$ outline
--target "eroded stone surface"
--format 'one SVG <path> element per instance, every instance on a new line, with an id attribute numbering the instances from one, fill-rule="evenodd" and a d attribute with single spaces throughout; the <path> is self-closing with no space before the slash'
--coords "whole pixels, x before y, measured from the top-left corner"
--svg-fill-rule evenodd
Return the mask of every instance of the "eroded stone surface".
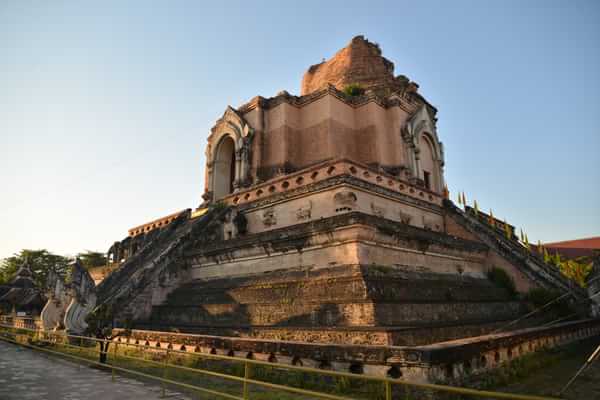
<path id="1" fill-rule="evenodd" d="M 358 84 L 364 88 L 368 88 L 380 86 L 387 86 L 391 88 L 399 88 L 405 86 L 409 83 L 405 76 L 394 77 L 394 63 L 382 56 L 381 50 L 378 45 L 367 40 L 362 36 L 355 36 L 348 45 L 339 51 L 330 59 L 310 67 L 303 77 L 301 94 L 305 95 L 324 87 L 330 84 L 341 90 L 347 85 Z"/>

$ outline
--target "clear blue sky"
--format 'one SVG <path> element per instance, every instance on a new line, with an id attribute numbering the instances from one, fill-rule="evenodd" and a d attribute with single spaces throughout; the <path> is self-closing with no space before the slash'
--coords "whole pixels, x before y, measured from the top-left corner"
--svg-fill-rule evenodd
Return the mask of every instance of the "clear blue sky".
<path id="1" fill-rule="evenodd" d="M 256 95 L 271 96 L 284 89 L 297 94 L 305 68 L 333 55 L 359 33 L 380 44 L 386 57 L 395 63 L 397 72 L 419 83 L 421 93 L 439 109 L 439 134 L 446 148 L 446 177 L 454 200 L 456 190 L 464 190 L 469 199 L 477 198 L 480 207 L 525 229 L 531 240 L 552 241 L 600 234 L 600 1 L 443 1 L 235 2 L 164 1 L 40 2 L 3 0 L 0 7 L 0 258 L 24 248 L 45 248 L 63 255 L 87 249 L 105 251 L 113 241 L 123 239 L 129 227 L 200 203 L 204 174 L 204 150 L 208 131 L 228 105 L 238 106 Z"/>

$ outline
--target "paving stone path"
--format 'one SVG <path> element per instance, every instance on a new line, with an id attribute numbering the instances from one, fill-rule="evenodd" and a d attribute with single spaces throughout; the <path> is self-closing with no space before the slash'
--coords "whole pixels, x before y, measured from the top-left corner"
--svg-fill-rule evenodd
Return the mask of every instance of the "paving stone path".
<path id="1" fill-rule="evenodd" d="M 0 400 L 26 400 L 30 399 L 41 400 L 114 400 L 135 399 L 152 400 L 161 398 L 161 389 L 159 385 L 135 380 L 120 376 L 113 383 L 110 372 L 82 366 L 64 359 L 8 343 L 0 341 Z M 189 398 L 177 392 L 167 390 L 166 399 L 184 400 Z"/>

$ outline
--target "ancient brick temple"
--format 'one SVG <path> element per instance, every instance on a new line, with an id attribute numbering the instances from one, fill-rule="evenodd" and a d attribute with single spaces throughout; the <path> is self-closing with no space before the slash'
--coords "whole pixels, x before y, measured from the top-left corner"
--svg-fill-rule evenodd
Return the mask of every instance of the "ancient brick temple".
<path id="1" fill-rule="evenodd" d="M 347 345 L 419 345 L 487 333 L 524 313 L 523 304 L 512 292 L 488 279 L 486 273 L 491 267 L 501 268 L 512 277 L 520 294 L 536 286 L 572 293 L 575 298 L 585 298 L 584 292 L 575 288 L 554 269 L 524 252 L 522 246 L 472 213 L 457 208 L 447 199 L 444 178 L 444 151 L 436 127 L 436 109 L 418 91 L 418 85 L 402 75 L 394 76 L 394 64 L 382 56 L 380 47 L 359 35 L 329 60 L 310 67 L 303 77 L 300 97 L 283 91 L 273 98 L 256 97 L 238 108 L 228 107 L 211 130 L 206 148 L 205 189 L 201 206 L 134 228 L 127 239 L 111 248 L 113 261 L 121 266 L 98 285 L 99 303 L 113 303 L 121 321 L 129 319 L 141 328 L 276 340 Z"/>

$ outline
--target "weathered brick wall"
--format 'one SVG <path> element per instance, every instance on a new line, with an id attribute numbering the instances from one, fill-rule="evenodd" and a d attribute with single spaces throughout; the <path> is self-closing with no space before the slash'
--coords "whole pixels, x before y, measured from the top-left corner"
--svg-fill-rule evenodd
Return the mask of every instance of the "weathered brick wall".
<path id="1" fill-rule="evenodd" d="M 475 235 L 466 229 L 461 225 L 453 218 L 446 214 L 444 217 L 444 221 L 445 225 L 446 233 L 450 235 L 472 241 L 481 242 L 481 240 Z"/>
<path id="2" fill-rule="evenodd" d="M 516 266 L 505 258 L 499 255 L 496 251 L 491 250 L 488 252 L 487 263 L 488 266 L 501 268 L 507 272 L 512 278 L 515 283 L 516 290 L 520 293 L 527 293 L 529 290 L 538 286 L 535 281 L 529 278 Z"/>
<path id="3" fill-rule="evenodd" d="M 527 249 L 518 242 L 512 239 L 508 239 L 500 232 L 484 223 L 469 213 L 464 212 L 458 208 L 451 201 L 445 200 L 444 205 L 446 216 L 447 229 L 464 236 L 469 233 L 475 236 L 489 248 L 486 264 L 490 267 L 495 266 L 503 268 L 514 278 L 518 291 L 525 292 L 534 287 L 541 287 L 554 290 L 570 292 L 577 301 L 582 302 L 586 297 L 585 291 L 562 274 L 553 266 L 545 263 L 541 257 Z"/>
<path id="4" fill-rule="evenodd" d="M 305 95 L 325 86 L 331 84 L 342 90 L 347 84 L 358 83 L 364 87 L 368 87 L 383 84 L 394 84 L 394 64 L 390 61 L 381 56 L 381 51 L 377 45 L 366 40 L 361 36 L 354 37 L 349 45 L 336 53 L 330 60 L 311 66 L 304 76 L 302 82 L 301 94 Z"/>
<path id="5" fill-rule="evenodd" d="M 369 327 L 377 328 L 372 332 L 384 332 L 395 326 L 428 326 L 437 332 L 422 336 L 418 342 L 411 342 L 416 336 L 411 333 L 402 339 L 403 343 L 429 343 L 437 338 L 447 339 L 461 337 L 475 331 L 467 327 L 463 333 L 458 327 L 445 331 L 445 325 L 472 324 L 488 325 L 497 321 L 515 318 L 521 310 L 519 302 L 514 302 L 504 289 L 493 286 L 489 280 L 453 274 L 442 274 L 407 271 L 401 268 L 372 265 L 356 266 L 344 265 L 330 267 L 295 269 L 238 277 L 192 281 L 171 293 L 166 303 L 154 307 L 151 321 L 140 321 L 142 326 L 153 326 L 160 330 L 164 326 L 176 326 L 183 330 L 205 332 L 219 328 L 216 333 L 225 334 L 231 330 L 253 332 L 262 327 L 280 328 L 289 332 L 299 329 L 311 330 L 310 337 L 324 341 L 335 340 L 349 340 L 353 343 L 368 339 L 366 333 L 350 335 L 343 333 L 346 329 L 360 330 Z M 296 340 L 306 340 L 306 336 L 293 334 Z M 399 334 L 386 340 L 401 340 Z"/>
<path id="6" fill-rule="evenodd" d="M 521 293 L 525 293 L 530 289 L 536 286 L 535 282 L 530 279 L 518 268 L 506 259 L 492 249 L 488 250 L 485 263 L 487 268 L 494 267 L 498 267 L 504 269 L 513 279 L 515 283 L 517 291 Z M 444 221 L 445 221 L 446 234 L 477 242 L 481 242 L 481 239 L 457 222 L 455 218 L 445 215 Z"/>

